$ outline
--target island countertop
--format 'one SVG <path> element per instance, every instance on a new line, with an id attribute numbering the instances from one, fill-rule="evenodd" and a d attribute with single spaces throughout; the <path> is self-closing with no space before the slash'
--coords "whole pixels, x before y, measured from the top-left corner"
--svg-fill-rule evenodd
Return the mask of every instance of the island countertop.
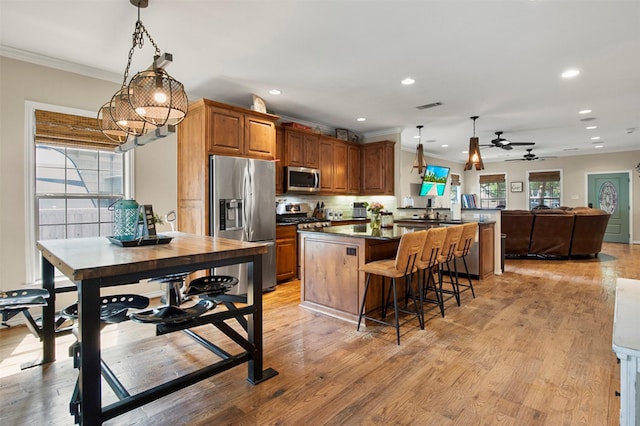
<path id="1" fill-rule="evenodd" d="M 322 228 L 322 231 L 299 229 L 298 233 L 319 233 L 332 234 L 344 237 L 352 237 L 368 239 L 385 240 L 393 240 L 400 239 L 405 234 L 417 230 L 424 229 L 424 225 L 419 226 L 396 224 L 392 227 L 373 230 L 371 227 L 370 223 L 363 223 L 361 224 L 357 224 L 333 226 Z"/>

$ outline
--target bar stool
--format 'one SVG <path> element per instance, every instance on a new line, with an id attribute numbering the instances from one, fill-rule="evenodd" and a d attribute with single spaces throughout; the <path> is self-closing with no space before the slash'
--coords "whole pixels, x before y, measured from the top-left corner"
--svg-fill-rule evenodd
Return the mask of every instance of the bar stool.
<path id="1" fill-rule="evenodd" d="M 1 325 L 8 327 L 7 321 L 19 314 L 22 313 L 26 320 L 26 324 L 28 329 L 36 338 L 40 339 L 41 329 L 29 312 L 29 308 L 47 306 L 47 300 L 50 296 L 48 291 L 44 289 L 19 289 L 0 292 L 0 313 L 2 320 Z"/>
<path id="2" fill-rule="evenodd" d="M 451 270 L 450 263 L 455 257 L 455 251 L 461 237 L 463 229 L 463 225 L 456 225 L 452 226 L 446 227 L 447 232 L 440 255 L 438 257 L 438 265 L 439 287 L 440 297 L 444 305 L 445 300 L 444 299 L 444 294 L 448 294 L 450 295 L 447 300 L 453 297 L 455 297 L 457 305 L 460 306 L 460 300 L 458 284 Z M 445 273 L 444 268 L 446 267 L 452 289 L 448 290 L 443 290 L 444 275 Z"/>
<path id="3" fill-rule="evenodd" d="M 420 328 L 424 330 L 424 323 L 421 298 L 417 298 L 413 289 L 412 276 L 417 271 L 416 260 L 420 257 L 427 234 L 425 230 L 404 234 L 401 238 L 395 258 L 379 260 L 367 263 L 359 269 L 366 274 L 365 288 L 360 309 L 357 330 L 359 330 L 363 318 L 385 325 L 396 327 L 397 344 L 400 345 L 400 334 L 399 311 L 418 316 Z M 364 314 L 366 300 L 370 284 L 371 275 L 379 275 L 382 279 L 382 287 L 381 291 L 382 299 L 382 319 L 374 318 Z M 415 310 L 402 309 L 398 307 L 396 280 L 403 277 L 414 304 Z M 384 301 L 385 287 L 385 278 L 391 278 L 391 286 L 388 292 L 393 292 L 395 323 L 384 322 L 389 296 Z"/>
<path id="4" fill-rule="evenodd" d="M 100 316 L 101 328 L 108 324 L 120 323 L 129 319 L 128 315 L 129 309 L 145 309 L 149 304 L 149 298 L 140 295 L 130 294 L 121 294 L 117 295 L 105 296 L 101 298 Z M 102 376 L 119 399 L 127 398 L 130 394 L 118 379 L 106 363 L 102 359 L 100 360 Z M 70 414 L 73 415 L 76 423 L 80 423 L 80 410 L 79 383 L 77 379 L 69 406 Z M 69 356 L 73 358 L 74 368 L 79 368 L 81 355 L 80 350 L 80 343 L 77 341 L 69 347 Z M 63 309 L 62 314 L 65 318 L 76 320 L 78 317 L 78 304 L 76 303 Z M 77 337 L 77 329 L 74 328 L 73 332 Z"/>
<path id="5" fill-rule="evenodd" d="M 460 284 L 458 277 L 457 262 L 454 261 L 454 265 L 456 281 L 458 287 L 462 286 L 471 290 L 473 298 L 475 298 L 475 294 L 472 282 L 466 261 L 466 257 L 468 254 L 475 241 L 476 234 L 478 229 L 478 222 L 471 222 L 463 225 L 463 229 L 460 240 L 454 253 L 454 257 L 462 259 L 468 281 L 468 284 Z"/>
<path id="6" fill-rule="evenodd" d="M 417 259 L 418 277 L 422 291 L 420 295 L 422 298 L 423 302 L 432 303 L 438 305 L 443 318 L 444 316 L 444 304 L 434 277 L 434 269 L 438 264 L 438 257 L 443 247 L 447 232 L 447 228 L 443 227 L 435 227 L 427 230 L 427 234 L 421 256 Z M 435 299 L 429 299 L 427 294 L 430 286 L 434 289 Z"/>

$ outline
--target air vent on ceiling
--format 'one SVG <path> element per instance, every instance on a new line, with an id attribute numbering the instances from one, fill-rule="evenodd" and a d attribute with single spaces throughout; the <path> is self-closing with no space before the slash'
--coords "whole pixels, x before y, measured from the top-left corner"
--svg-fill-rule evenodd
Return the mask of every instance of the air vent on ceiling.
<path id="1" fill-rule="evenodd" d="M 435 103 L 426 104 L 419 106 L 416 107 L 416 109 L 423 110 L 423 109 L 427 109 L 443 105 L 443 103 L 441 102 L 433 102 Z"/>

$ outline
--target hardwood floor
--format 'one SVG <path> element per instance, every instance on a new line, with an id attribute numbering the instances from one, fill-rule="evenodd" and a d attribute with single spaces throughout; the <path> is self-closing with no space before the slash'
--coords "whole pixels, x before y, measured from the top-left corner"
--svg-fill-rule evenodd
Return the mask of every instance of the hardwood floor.
<path id="1" fill-rule="evenodd" d="M 395 345 L 395 329 L 374 325 L 358 333 L 354 325 L 299 308 L 299 282 L 290 282 L 265 295 L 265 366 L 279 370 L 279 375 L 254 387 L 246 381 L 247 367 L 241 366 L 107 422 L 113 425 L 307 424 L 534 425 L 618 425 L 619 401 L 614 392 L 619 389 L 619 369 L 611 345 L 614 294 L 616 277 L 640 278 L 640 245 L 606 244 L 599 258 L 582 260 L 507 259 L 505 274 L 475 283 L 476 299 L 463 292 L 461 308 L 450 299 L 443 319 L 435 307 L 429 306 L 425 330 L 420 330 L 416 320 L 402 327 L 402 346 Z M 0 411 L 3 425 L 73 425 L 67 406 L 77 376 L 66 350 L 74 338 L 68 335 L 57 340 L 57 361 L 51 365 L 20 371 L 19 364 L 39 358 L 40 344 L 22 326 L 0 331 Z M 139 392 L 165 378 L 207 363 L 213 356 L 180 332 L 155 338 L 153 327 L 134 323 L 107 326 L 103 332 L 103 357 L 131 392 Z M 209 326 L 200 332 L 215 341 L 216 332 Z M 116 401 L 110 390 L 105 390 L 104 403 Z"/>

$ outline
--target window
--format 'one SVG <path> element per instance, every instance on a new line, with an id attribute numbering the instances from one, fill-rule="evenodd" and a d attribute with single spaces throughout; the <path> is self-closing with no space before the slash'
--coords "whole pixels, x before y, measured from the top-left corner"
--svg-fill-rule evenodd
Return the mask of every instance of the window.
<path id="1" fill-rule="evenodd" d="M 36 177 L 35 206 L 37 213 L 36 239 L 79 238 L 112 235 L 112 215 L 109 206 L 124 196 L 123 179 L 123 153 L 40 144 L 36 144 Z"/>
<path id="2" fill-rule="evenodd" d="M 40 239 L 80 238 L 112 235 L 113 217 L 109 207 L 116 201 L 129 195 L 129 153 L 114 152 L 117 143 L 109 140 L 99 131 L 95 115 L 91 117 L 44 110 L 38 105 L 28 110 L 34 132 L 29 135 L 30 152 L 33 159 L 29 173 L 32 191 L 28 208 L 30 213 L 28 239 L 28 246 L 31 250 L 30 282 L 40 279 L 39 256 L 34 243 Z"/>
<path id="3" fill-rule="evenodd" d="M 542 207 L 555 208 L 560 207 L 561 203 L 561 179 L 560 170 L 553 171 L 529 172 L 528 178 L 529 198 L 529 209 Z"/>
<path id="4" fill-rule="evenodd" d="M 479 208 L 506 208 L 506 180 L 504 174 L 494 174 L 490 175 L 479 175 L 480 191 L 480 204 Z"/>
<path id="5" fill-rule="evenodd" d="M 456 204 L 460 204 L 461 195 L 460 192 L 460 175 L 456 174 L 451 174 L 450 200 L 451 204 L 452 205 Z"/>

